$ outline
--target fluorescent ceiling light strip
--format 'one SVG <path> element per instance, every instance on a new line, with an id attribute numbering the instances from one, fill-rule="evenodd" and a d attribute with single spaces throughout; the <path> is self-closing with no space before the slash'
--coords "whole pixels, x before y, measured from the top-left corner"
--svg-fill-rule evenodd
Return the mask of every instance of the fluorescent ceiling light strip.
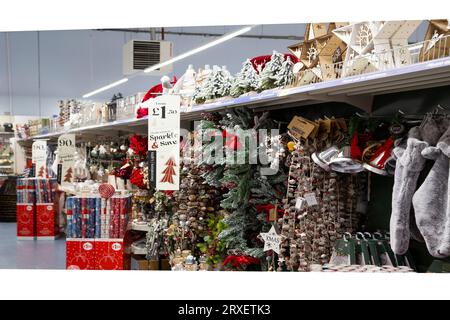
<path id="1" fill-rule="evenodd" d="M 233 32 L 225 35 L 217 39 L 197 48 L 179 55 L 163 62 L 155 65 L 144 70 L 145 74 L 156 70 L 173 63 L 195 54 L 222 43 L 225 42 L 242 34 L 249 32 L 254 26 L 248 26 Z"/>
<path id="2" fill-rule="evenodd" d="M 124 78 L 120 80 L 116 82 L 115 82 L 103 87 L 91 92 L 84 95 L 83 94 L 83 98 L 88 98 L 95 95 L 99 93 L 110 89 L 121 84 L 125 83 L 130 79 L 126 78 Z"/>

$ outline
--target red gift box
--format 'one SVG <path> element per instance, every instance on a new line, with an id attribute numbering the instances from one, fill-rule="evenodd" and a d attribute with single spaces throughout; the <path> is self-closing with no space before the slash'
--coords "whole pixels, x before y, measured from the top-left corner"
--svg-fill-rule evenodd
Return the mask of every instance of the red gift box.
<path id="1" fill-rule="evenodd" d="M 69 270 L 95 270 L 96 265 L 95 252 L 95 246 L 96 244 L 94 239 L 67 239 L 66 244 L 66 268 Z"/>
<path id="2" fill-rule="evenodd" d="M 58 229 L 57 216 L 54 204 L 36 204 L 36 230 L 37 240 L 53 240 L 57 237 L 58 233 Z"/>
<path id="3" fill-rule="evenodd" d="M 36 235 L 36 231 L 35 208 L 35 204 L 17 204 L 17 236 L 19 240 L 34 240 Z"/>
<path id="4" fill-rule="evenodd" d="M 123 239 L 96 239 L 95 251 L 96 259 L 96 270 L 123 270 L 128 269 L 127 259 L 124 253 L 124 243 Z"/>

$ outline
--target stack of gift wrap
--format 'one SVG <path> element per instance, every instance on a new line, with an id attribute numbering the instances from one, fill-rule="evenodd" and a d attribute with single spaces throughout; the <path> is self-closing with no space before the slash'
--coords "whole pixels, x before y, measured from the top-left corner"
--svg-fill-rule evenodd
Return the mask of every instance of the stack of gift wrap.
<path id="1" fill-rule="evenodd" d="M 55 179 L 35 179 L 36 203 L 39 204 L 44 204 L 53 203 L 55 199 L 56 188 L 57 184 L 57 180 Z"/>
<path id="2" fill-rule="evenodd" d="M 69 197 L 66 201 L 67 223 L 67 232 L 68 238 L 82 238 L 89 239 L 93 238 L 104 239 L 118 239 L 124 237 L 128 222 L 129 216 L 131 213 L 131 196 L 115 196 L 109 199 L 105 199 L 98 197 Z"/>
<path id="3" fill-rule="evenodd" d="M 35 183 L 34 179 L 17 179 L 17 203 L 20 204 L 31 204 L 35 203 Z"/>

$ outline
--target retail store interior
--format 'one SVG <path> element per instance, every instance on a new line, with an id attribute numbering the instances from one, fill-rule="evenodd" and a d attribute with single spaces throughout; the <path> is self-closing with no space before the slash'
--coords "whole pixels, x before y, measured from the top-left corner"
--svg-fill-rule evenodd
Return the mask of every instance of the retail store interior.
<path id="1" fill-rule="evenodd" d="M 450 182 L 450 22 L 444 19 L 426 20 L 339 22 L 293 24 L 17 32 L 0 32 L 0 269 L 64 269 L 71 270 L 331 272 L 450 273 L 450 210 L 448 206 Z"/>

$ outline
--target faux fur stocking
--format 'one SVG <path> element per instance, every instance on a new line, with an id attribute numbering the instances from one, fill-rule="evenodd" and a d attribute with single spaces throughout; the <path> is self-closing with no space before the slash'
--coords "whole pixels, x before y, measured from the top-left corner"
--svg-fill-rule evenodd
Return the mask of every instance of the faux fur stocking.
<path id="1" fill-rule="evenodd" d="M 450 137 L 450 127 L 439 141 L 436 147 L 428 147 L 423 150 L 422 154 L 425 158 L 436 160 L 426 179 L 414 195 L 413 199 L 413 203 L 417 225 L 424 239 L 430 254 L 437 258 L 444 258 L 450 256 L 450 216 L 449 191 Z"/>
<path id="2" fill-rule="evenodd" d="M 438 140 L 442 133 L 433 119 L 429 119 L 422 128 L 416 127 L 412 128 L 409 133 L 406 148 L 398 147 L 393 150 L 398 159 L 396 165 L 395 176 L 392 200 L 392 210 L 390 223 L 391 247 L 395 254 L 400 255 L 405 255 L 408 249 L 411 236 L 410 227 L 410 218 L 412 202 L 412 198 L 416 190 L 418 178 L 425 165 L 426 159 L 420 154 L 424 149 Z"/>

